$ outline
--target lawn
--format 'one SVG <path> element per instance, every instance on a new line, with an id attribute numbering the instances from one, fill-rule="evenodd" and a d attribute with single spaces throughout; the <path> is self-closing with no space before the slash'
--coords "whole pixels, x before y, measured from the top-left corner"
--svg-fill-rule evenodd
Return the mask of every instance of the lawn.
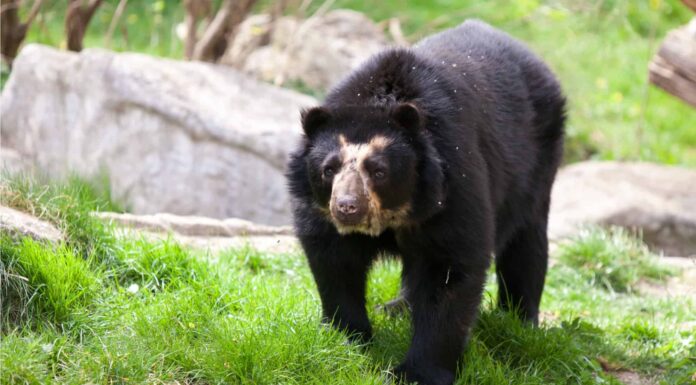
<path id="1" fill-rule="evenodd" d="M 648 62 L 668 30 L 685 24 L 693 14 L 677 0 L 623 1 L 611 0 L 588 0 L 584 1 L 556 0 L 491 1 L 429 0 L 391 1 L 335 0 L 332 8 L 350 8 L 364 12 L 377 22 L 396 16 L 400 19 L 408 39 L 414 41 L 423 36 L 458 24 L 464 19 L 474 17 L 482 19 L 525 41 L 548 62 L 557 73 L 569 98 L 569 118 L 566 162 L 588 159 L 642 160 L 696 167 L 696 110 L 649 84 L 647 80 Z M 109 46 L 117 51 L 131 50 L 180 59 L 183 55 L 182 42 L 176 38 L 173 27 L 184 18 L 179 0 L 130 2 Z M 27 41 L 63 46 L 62 19 L 65 5 L 61 2 L 48 2 L 44 13 L 30 31 Z M 95 17 L 85 39 L 86 47 L 103 47 L 107 45 L 105 38 L 117 1 L 107 0 Z M 262 11 L 270 1 L 262 1 L 256 10 Z M 310 10 L 317 8 L 322 2 L 314 1 Z M 323 94 L 322 90 L 303 90 L 315 94 Z"/>
<path id="2" fill-rule="evenodd" d="M 409 315 L 389 316 L 373 309 L 369 313 L 375 327 L 375 339 L 369 347 L 349 344 L 342 333 L 320 326 L 320 304 L 311 275 L 300 251 L 283 254 L 268 254 L 248 247 L 214 253 L 189 249 L 172 240 L 159 241 L 116 236 L 113 230 L 88 215 L 94 209 L 118 209 L 103 191 L 74 178 L 65 183 L 45 185 L 16 177 L 5 178 L 1 196 L 6 204 L 33 213 L 58 225 L 67 237 L 62 245 L 47 245 L 25 238 L 0 237 L 0 287 L 1 305 L 0 384 L 87 383 L 212 384 L 389 384 L 387 371 L 403 357 L 409 343 Z M 658 298 L 643 295 L 638 288 L 641 281 L 649 280 L 656 284 L 680 272 L 663 267 L 640 241 L 624 231 L 590 229 L 556 248 L 542 305 L 542 326 L 534 330 L 493 308 L 495 285 L 492 272 L 480 319 L 461 363 L 458 384 L 618 384 L 611 373 L 632 372 L 659 384 L 689 384 L 696 369 L 695 299 L 682 296 Z M 395 261 L 378 262 L 369 279 L 368 300 L 370 310 L 398 293 L 400 265 Z"/>

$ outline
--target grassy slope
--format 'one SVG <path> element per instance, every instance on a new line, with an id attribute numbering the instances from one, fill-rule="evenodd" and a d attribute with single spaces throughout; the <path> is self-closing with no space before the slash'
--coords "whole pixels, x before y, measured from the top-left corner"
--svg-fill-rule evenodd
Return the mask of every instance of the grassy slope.
<path id="1" fill-rule="evenodd" d="M 691 16 L 690 11 L 676 0 L 628 1 L 602 0 L 575 1 L 565 0 L 483 1 L 426 0 L 394 1 L 336 0 L 333 6 L 361 10 L 377 21 L 393 17 L 401 19 L 405 32 L 411 40 L 459 23 L 466 18 L 475 17 L 483 19 L 525 41 L 548 61 L 558 74 L 570 100 L 570 117 L 567 159 L 571 161 L 585 158 L 642 160 L 696 166 L 696 111 L 660 90 L 647 84 L 647 63 L 667 31 L 687 22 Z M 173 25 L 183 19 L 178 0 L 131 2 L 113 39 L 112 48 L 119 50 L 132 50 L 177 58 L 182 56 L 182 43 L 175 38 Z M 59 2 L 49 2 L 43 20 L 32 29 L 27 40 L 61 46 L 63 37 L 62 30 L 63 5 Z M 85 42 L 86 46 L 104 47 L 104 36 L 118 1 L 106 1 L 89 29 Z M 315 1 L 315 9 L 321 2 Z"/>
<path id="2" fill-rule="evenodd" d="M 0 237 L 2 315 L 0 337 L 0 383 L 222 383 L 249 384 L 383 384 L 388 369 L 403 357 L 409 342 L 408 316 L 391 318 L 372 310 L 370 315 L 375 325 L 375 341 L 371 347 L 347 345 L 343 334 L 319 326 L 320 306 L 311 275 L 299 251 L 285 255 L 262 254 L 252 249 L 230 250 L 214 255 L 186 250 L 175 243 L 113 238 L 109 229 L 84 217 L 89 209 L 98 207 L 99 195 L 73 193 L 82 189 L 50 188 L 16 183 L 4 189 L 3 200 L 20 207 L 28 207 L 57 223 L 69 236 L 70 244 L 54 247 Z M 683 297 L 664 299 L 644 297 L 632 289 L 641 277 L 658 277 L 670 273 L 658 268 L 643 246 L 625 233 L 592 231 L 558 250 L 558 263 L 551 268 L 543 304 L 545 322 L 540 329 L 530 329 L 492 309 L 495 286 L 492 277 L 481 318 L 465 356 L 458 384 L 573 384 L 616 383 L 602 371 L 601 366 L 635 371 L 669 384 L 686 384 L 696 368 L 693 325 L 688 324 L 696 310 L 695 300 Z M 390 300 L 398 291 L 400 265 L 393 261 L 379 263 L 369 278 L 368 307 Z M 91 229 L 86 237 L 72 237 L 73 221 Z M 75 216 L 56 215 L 64 207 L 73 207 Z M 634 272 L 596 279 L 615 270 L 629 270 Z M 69 206 L 51 206 L 60 199 Z M 620 287 L 625 290 L 616 293 L 608 289 Z M 28 191 L 46 191 L 40 196 Z M 606 254 L 617 256 L 607 261 Z"/>

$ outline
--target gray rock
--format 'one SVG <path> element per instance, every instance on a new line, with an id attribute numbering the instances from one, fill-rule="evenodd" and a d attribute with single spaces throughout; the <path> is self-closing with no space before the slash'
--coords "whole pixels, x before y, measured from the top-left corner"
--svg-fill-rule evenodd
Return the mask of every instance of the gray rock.
<path id="1" fill-rule="evenodd" d="M 292 253 L 299 252 L 300 246 L 290 226 L 267 226 L 236 218 L 228 218 L 223 220 L 204 217 L 184 216 L 162 213 L 151 215 L 136 215 L 124 213 L 102 212 L 93 212 L 92 215 L 113 226 L 117 235 L 124 237 L 144 237 L 153 241 L 173 239 L 183 245 L 197 249 L 206 250 L 212 253 L 216 253 L 226 249 L 236 249 L 243 248 L 248 246 L 265 253 Z"/>
<path id="2" fill-rule="evenodd" d="M 30 215 L 11 208 L 0 205 L 0 233 L 9 235 L 12 237 L 20 237 L 27 236 L 39 241 L 43 241 L 52 243 L 56 243 L 63 239 L 63 235 L 61 231 L 51 224 L 36 218 Z"/>
<path id="3" fill-rule="evenodd" d="M 387 40 L 378 26 L 363 14 L 349 10 L 334 10 L 322 15 L 313 16 L 305 20 L 290 16 L 278 18 L 267 45 L 260 46 L 261 38 L 268 32 L 270 17 L 266 15 L 255 15 L 248 18 L 240 25 L 237 35 L 221 60 L 222 63 L 231 65 L 264 80 L 281 84 L 285 82 L 300 82 L 309 87 L 323 90 L 336 83 L 367 58 L 387 46 Z"/>
<path id="4" fill-rule="evenodd" d="M 54 177 L 61 177 L 73 171 L 88 177 L 106 169 L 110 177 L 114 198 L 124 202 L 135 213 L 147 214 L 160 212 L 221 218 L 238 217 L 266 224 L 290 224 L 288 199 L 283 172 L 287 155 L 300 136 L 299 108 L 317 104 L 313 98 L 253 80 L 226 66 L 160 59 L 138 54 L 118 54 L 102 50 L 88 49 L 76 54 L 38 45 L 27 45 L 17 59 L 0 101 L 2 120 L 2 147 L 12 148 L 37 169 Z"/>
<path id="5" fill-rule="evenodd" d="M 11 148 L 2 146 L 0 142 L 0 172 L 5 172 L 10 174 L 29 173 L 34 172 L 30 161 L 24 156 L 17 151 Z"/>
<path id="6" fill-rule="evenodd" d="M 556 180 L 553 191 L 549 227 L 550 238 L 557 239 L 575 234 L 579 227 L 587 224 L 612 225 L 639 230 L 647 244 L 655 250 L 662 251 L 667 255 L 688 256 L 696 254 L 696 170 L 644 163 L 600 162 L 582 162 L 561 169 Z"/>
<path id="7" fill-rule="evenodd" d="M 135 215 L 126 213 L 94 212 L 93 215 L 106 222 L 119 226 L 143 231 L 173 233 L 184 236 L 201 237 L 220 237 L 253 236 L 292 235 L 292 229 L 288 226 L 267 226 L 236 218 L 229 218 L 224 220 L 195 216 L 181 216 L 164 213 L 149 215 Z"/>

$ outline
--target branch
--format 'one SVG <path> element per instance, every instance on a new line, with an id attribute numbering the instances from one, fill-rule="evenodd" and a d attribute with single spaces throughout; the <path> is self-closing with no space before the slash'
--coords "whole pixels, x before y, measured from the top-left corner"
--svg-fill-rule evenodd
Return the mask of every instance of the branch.
<path id="1" fill-rule="evenodd" d="M 696 0 L 682 0 L 683 3 L 690 8 L 695 12 L 696 12 Z"/>
<path id="2" fill-rule="evenodd" d="M 86 9 L 83 10 L 83 14 L 85 26 L 87 25 L 93 16 L 96 10 L 101 4 L 103 0 L 90 0 L 90 1 L 87 6 Z"/>
<path id="3" fill-rule="evenodd" d="M 31 24 L 38 14 L 41 6 L 43 2 L 43 0 L 35 0 L 27 18 L 26 22 L 24 23 L 28 26 Z"/>
<path id="4" fill-rule="evenodd" d="M 120 0 L 110 24 L 107 33 L 105 37 L 105 45 L 110 48 L 111 45 L 111 41 L 113 33 L 126 7 L 128 0 Z"/>
<path id="5" fill-rule="evenodd" d="M 209 61 L 212 59 L 212 49 L 219 40 L 224 37 L 230 16 L 232 12 L 233 2 L 230 0 L 225 0 L 201 38 L 195 46 L 192 57 L 194 60 Z"/>
<path id="6" fill-rule="evenodd" d="M 211 0 L 184 0 L 183 3 L 185 11 L 186 11 L 184 23 L 186 27 L 186 35 L 184 39 L 185 47 L 185 56 L 188 60 L 192 59 L 193 54 L 197 41 L 197 37 L 198 23 L 200 19 L 204 18 L 208 19 L 208 24 L 211 22 L 212 4 Z"/>

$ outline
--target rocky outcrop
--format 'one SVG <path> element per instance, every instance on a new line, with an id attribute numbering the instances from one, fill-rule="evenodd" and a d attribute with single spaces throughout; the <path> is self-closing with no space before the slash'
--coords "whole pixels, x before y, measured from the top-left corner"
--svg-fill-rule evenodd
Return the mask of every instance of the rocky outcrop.
<path id="1" fill-rule="evenodd" d="M 233 66 L 264 80 L 279 83 L 301 84 L 314 89 L 324 90 L 337 82 L 368 57 L 387 46 L 387 41 L 383 33 L 374 22 L 361 13 L 349 10 L 334 10 L 322 15 L 316 15 L 305 20 L 290 16 L 278 18 L 269 36 L 270 15 L 255 15 L 248 18 L 241 24 L 233 43 L 220 61 Z M 262 39 L 268 39 L 265 45 L 261 43 Z"/>
<path id="2" fill-rule="evenodd" d="M 317 103 L 313 98 L 253 80 L 226 66 L 160 59 L 138 54 L 121 54 L 100 50 L 89 49 L 77 54 L 37 45 L 28 45 L 18 56 L 1 98 L 2 147 L 16 150 L 30 166 L 53 177 L 60 177 L 72 171 L 87 177 L 106 170 L 110 178 L 113 196 L 136 213 L 147 214 L 162 212 L 219 218 L 238 217 L 266 224 L 286 224 L 290 222 L 288 199 L 283 172 L 287 156 L 300 136 L 299 109 Z"/>
<path id="3" fill-rule="evenodd" d="M 30 237 L 38 241 L 43 241 L 53 243 L 59 242 L 63 237 L 62 232 L 51 224 L 30 215 L 11 208 L 0 205 L 0 234 L 7 234 L 14 238 L 25 237 Z"/>
<path id="4" fill-rule="evenodd" d="M 611 225 L 635 229 L 641 232 L 645 242 L 655 250 L 662 251 L 668 255 L 690 256 L 696 254 L 696 170 L 644 163 L 600 162 L 584 162 L 564 167 L 559 173 L 553 189 L 549 230 L 550 237 L 556 239 L 575 234 L 580 226 L 588 224 Z"/>
<path id="5" fill-rule="evenodd" d="M 257 236 L 292 235 L 292 228 L 288 226 L 267 226 L 236 218 L 229 218 L 224 220 L 195 216 L 181 216 L 164 213 L 152 215 L 135 215 L 126 213 L 94 212 L 94 216 L 108 223 L 122 227 L 126 227 L 135 230 L 140 230 L 153 232 L 174 233 L 185 236 L 212 237 Z"/>
<path id="6" fill-rule="evenodd" d="M 116 234 L 127 237 L 145 237 L 152 240 L 173 239 L 186 246 L 215 253 L 223 250 L 250 247 L 262 252 L 278 253 L 299 252 L 299 244 L 290 226 L 267 226 L 236 218 L 230 218 L 222 220 L 204 217 L 190 216 L 181 216 L 164 213 L 149 215 L 136 215 L 124 213 L 100 212 L 94 212 L 93 215 L 108 224 L 114 226 Z"/>

